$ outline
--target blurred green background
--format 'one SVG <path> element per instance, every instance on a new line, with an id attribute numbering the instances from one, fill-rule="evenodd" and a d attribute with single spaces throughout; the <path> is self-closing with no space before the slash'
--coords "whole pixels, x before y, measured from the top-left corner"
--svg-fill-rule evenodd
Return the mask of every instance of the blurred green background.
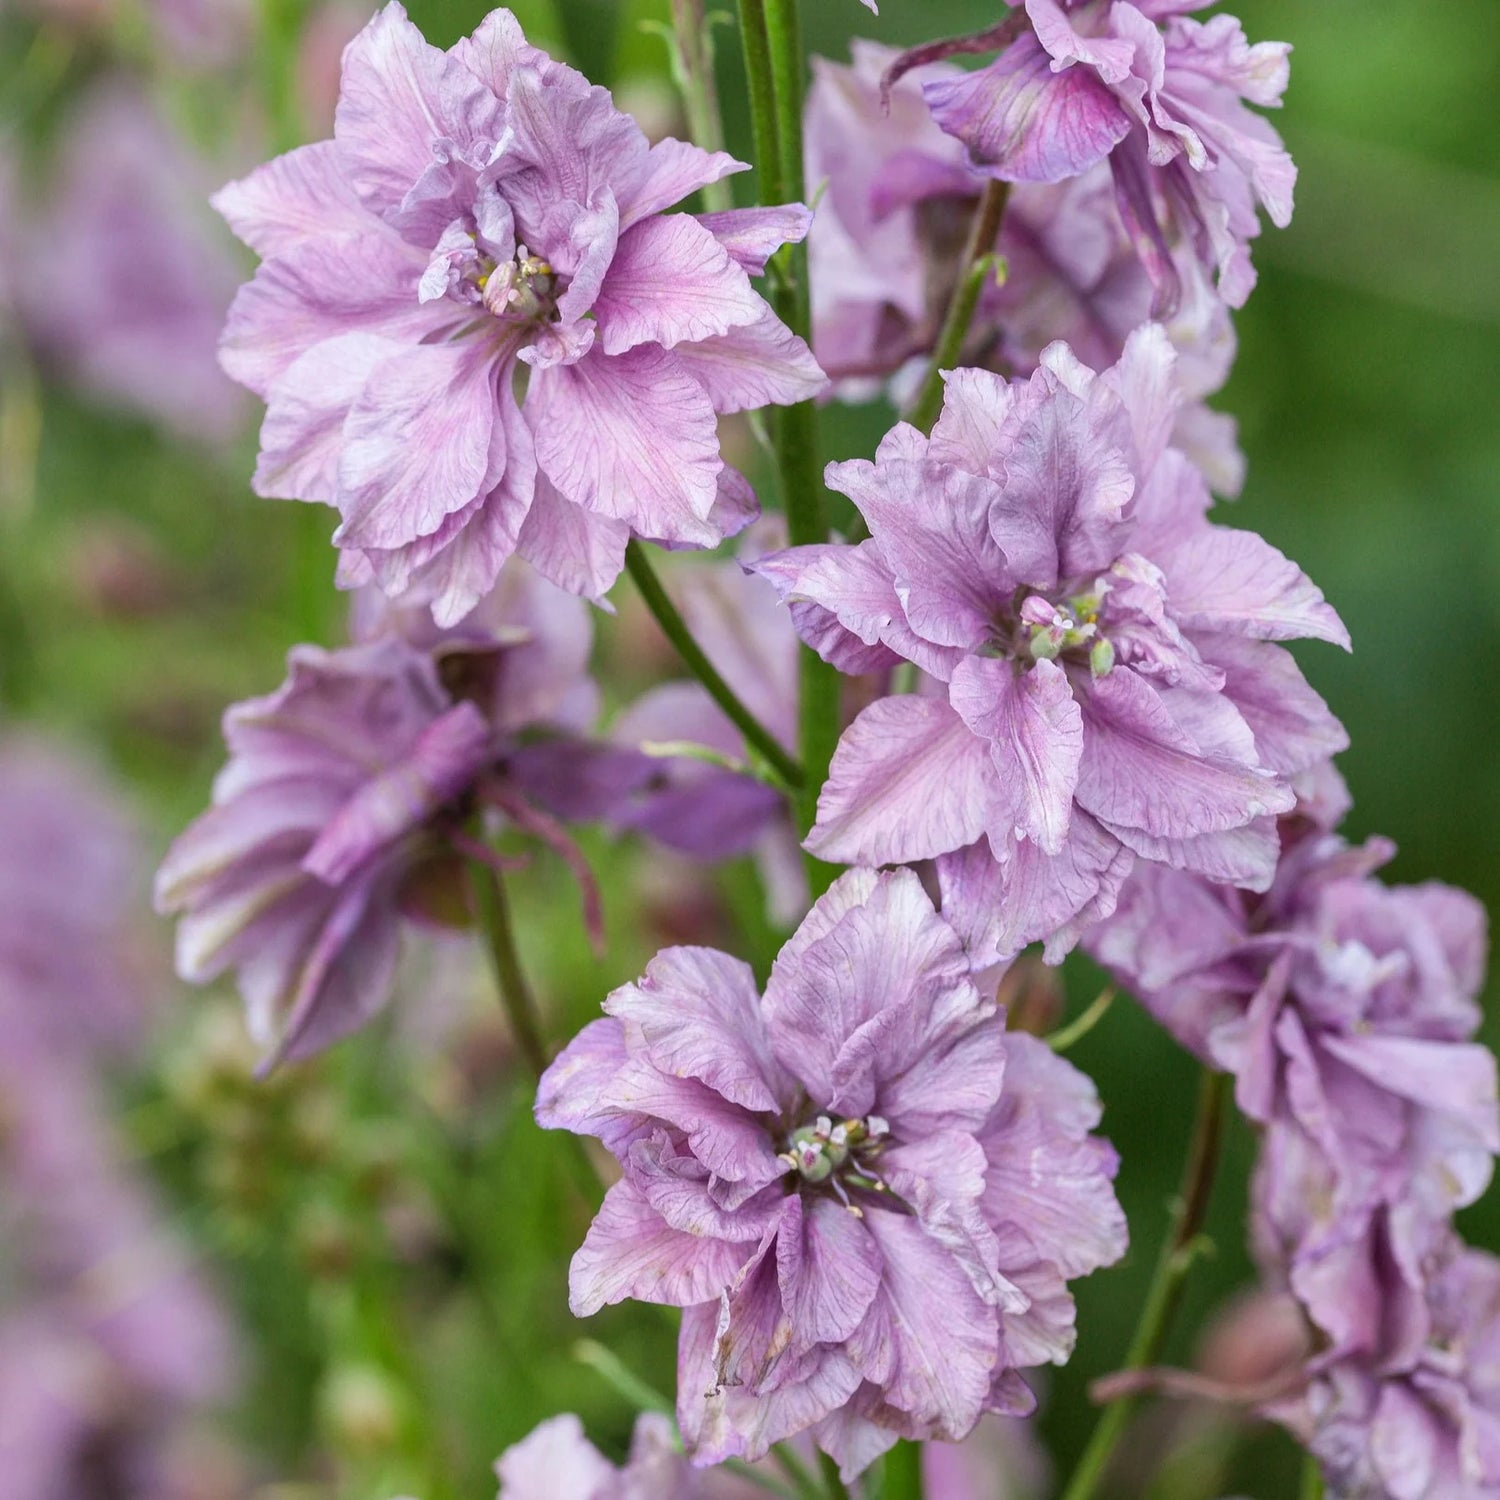
<path id="1" fill-rule="evenodd" d="M 1388 833 L 1400 847 L 1394 879 L 1448 879 L 1500 909 L 1500 494 L 1500 35 L 1493 0 L 1239 0 L 1248 35 L 1294 42 L 1293 84 L 1278 123 L 1301 169 L 1295 224 L 1256 243 L 1260 287 L 1238 319 L 1240 364 L 1216 406 L 1239 417 L 1250 480 L 1228 519 L 1259 530 L 1304 565 L 1344 615 L 1356 643 L 1352 657 L 1318 647 L 1301 658 L 1354 740 L 1341 764 L 1355 797 L 1351 834 Z M 427 997 L 420 969 L 399 999 L 403 1015 L 259 1096 L 211 1074 L 231 1001 L 163 993 L 161 1059 L 120 1082 L 122 1128 L 166 1184 L 244 1318 L 256 1350 L 251 1398 L 232 1419 L 255 1483 L 298 1477 L 324 1486 L 294 1493 L 382 1500 L 403 1484 L 430 1500 L 490 1494 L 487 1463 L 547 1414 L 575 1408 L 607 1449 L 623 1448 L 631 1414 L 609 1384 L 572 1357 L 581 1333 L 611 1345 L 653 1384 L 671 1387 L 671 1320 L 619 1308 L 580 1328 L 566 1314 L 564 1267 L 587 1219 L 566 1148 L 529 1125 L 525 1087 L 498 1064 L 402 1044 L 402 1025 Z M 13 349 L 0 366 L 0 665 L 6 722 L 45 725 L 113 764 L 147 819 L 153 854 L 202 806 L 221 753 L 216 717 L 227 702 L 273 686 L 290 643 L 341 638 L 343 604 L 331 588 L 330 513 L 252 498 L 253 424 L 230 453 L 167 440 L 146 424 L 87 399 Z M 131 70 L 229 171 L 296 140 L 310 111 L 296 78 L 297 0 L 267 0 L 221 65 L 189 71 L 162 62 L 129 18 L 101 39 L 15 12 L 0 19 L 0 128 L 42 150 L 76 91 L 104 67 Z M 1099 1081 L 1136 1246 L 1125 1263 L 1080 1285 L 1079 1352 L 1050 1384 L 1044 1430 L 1063 1468 L 1089 1427 L 1082 1386 L 1120 1359 L 1162 1231 L 1193 1104 L 1194 1070 L 1139 1014 L 1121 1004 L 1072 1056 Z M 546 864 L 523 885 L 523 949 L 563 1036 L 673 933 L 683 889 L 662 857 L 595 839 L 613 935 L 607 959 L 589 959 L 566 878 Z M 662 40 L 642 24 L 667 19 L 667 0 L 517 0 L 528 33 L 669 123 L 673 108 Z M 1297 1456 L 1279 1434 L 1255 1430 L 1227 1452 L 1212 1434 L 1139 1493 L 1165 1500 L 1232 1492 L 1272 1500 L 1294 1493 Z M 838 58 L 854 33 L 898 44 L 987 25 L 995 7 L 975 0 L 885 0 L 878 20 L 852 0 L 807 0 L 809 45 Z M 1250 1139 L 1239 1130 L 1213 1206 L 1215 1257 L 1196 1272 L 1171 1357 L 1190 1359 L 1194 1328 L 1251 1272 L 1240 1241 Z M 414 1262 L 369 1178 L 373 1158 L 437 1227 Z M 866 455 L 892 414 L 874 408 L 825 423 L 826 458 Z M 482 11 L 458 0 L 411 0 L 412 17 L 440 45 L 473 27 Z M 732 150 L 749 157 L 733 30 L 723 29 L 719 62 Z M 399 1415 L 394 1428 L 353 1422 L 365 1375 Z M 1462 1220 L 1473 1241 L 1500 1247 L 1500 1203 L 1494 1195 Z M 1094 993 L 1099 979 L 1081 964 L 1067 972 L 1075 1006 Z M 744 872 L 730 870 L 723 890 L 742 901 Z M 640 911 L 640 882 L 667 893 Z"/>

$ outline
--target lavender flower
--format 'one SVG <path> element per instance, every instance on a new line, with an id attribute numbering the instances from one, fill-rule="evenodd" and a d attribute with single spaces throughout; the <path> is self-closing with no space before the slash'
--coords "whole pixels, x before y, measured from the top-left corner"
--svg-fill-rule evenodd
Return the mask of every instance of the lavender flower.
<path id="1" fill-rule="evenodd" d="M 783 326 L 749 282 L 780 243 L 804 235 L 809 215 L 799 206 L 696 216 L 661 211 L 741 164 L 670 139 L 652 147 L 606 93 L 526 43 L 512 14 L 498 9 L 447 54 L 428 45 L 396 2 L 382 10 L 346 50 L 334 140 L 293 151 L 220 192 L 215 204 L 265 262 L 232 309 L 221 352 L 225 369 L 268 401 L 256 490 L 338 506 L 342 582 L 374 580 L 392 596 L 415 588 L 445 624 L 469 611 L 515 551 L 569 591 L 599 596 L 617 577 L 629 535 L 711 547 L 751 517 L 754 501 L 743 478 L 720 459 L 716 414 L 805 399 L 824 383 L 807 347 Z"/>
<path id="2" fill-rule="evenodd" d="M 938 128 L 922 97 L 922 85 L 967 76 L 944 62 L 916 67 L 883 92 L 881 79 L 900 54 L 871 42 L 855 41 L 848 67 L 818 58 L 807 107 L 807 178 L 825 191 L 809 237 L 815 350 L 840 390 L 857 397 L 889 375 L 899 397 L 924 368 L 962 268 L 959 261 L 985 179 L 958 141 Z M 1100 369 L 1118 361 L 1129 333 L 1150 318 L 1154 289 L 1117 214 L 1109 169 L 1102 163 L 1061 184 L 1018 183 L 1011 189 L 996 249 L 1003 259 L 1003 279 L 986 281 L 961 363 L 1030 375 L 1050 342 L 1065 340 L 1083 362 Z M 1237 492 L 1244 473 L 1233 422 L 1201 404 L 1226 381 L 1236 343 L 1228 313 L 1191 256 L 1177 255 L 1185 293 L 1166 331 L 1179 353 L 1177 378 L 1188 400 L 1178 415 L 1174 437 L 1225 494 Z"/>
<path id="3" fill-rule="evenodd" d="M 14 289 L 24 330 L 44 363 L 111 405 L 134 410 L 190 439 L 224 442 L 233 437 L 247 416 L 245 399 L 215 366 L 215 343 L 239 275 L 232 246 L 200 203 L 206 164 L 193 158 L 139 92 L 117 80 L 97 87 L 67 122 L 50 175 L 45 207 L 22 211 L 9 251 L 17 260 Z"/>
<path id="4" fill-rule="evenodd" d="M 1273 128 L 1246 106 L 1277 107 L 1288 84 L 1288 45 L 1279 43 L 1249 44 L 1238 21 L 1224 14 L 1199 23 L 1183 12 L 1202 9 L 1206 0 L 1134 4 L 1121 0 L 1027 0 L 988 35 L 1003 51 L 982 70 L 927 82 L 923 92 L 939 125 L 966 145 L 976 164 L 1003 181 L 1055 183 L 1079 176 L 1108 159 L 1122 218 L 1158 291 L 1157 315 L 1170 316 L 1182 293 L 1172 247 L 1180 240 L 1218 280 L 1220 294 L 1229 306 L 1242 306 L 1256 280 L 1247 243 L 1259 233 L 1257 203 L 1280 228 L 1290 222 L 1296 171 Z M 942 45 L 917 50 L 921 58 L 943 54 Z"/>
<path id="5" fill-rule="evenodd" d="M 1331 1493 L 1380 1500 L 1424 1500 L 1428 1497 L 1488 1497 L 1500 1492 L 1500 1259 L 1462 1247 L 1451 1237 L 1434 1259 L 1424 1297 L 1427 1330 L 1417 1351 L 1314 1360 L 1306 1393 L 1271 1409 L 1318 1458 Z"/>
<path id="6" fill-rule="evenodd" d="M 1478 1196 L 1488 1181 L 1500 1134 L 1494 1057 L 1474 1041 L 1485 956 L 1485 916 L 1473 897 L 1440 884 L 1385 888 L 1369 875 L 1394 852 L 1383 839 L 1353 849 L 1335 835 L 1290 833 L 1275 884 L 1257 898 L 1160 867 L 1143 867 L 1130 879 L 1115 915 L 1091 936 L 1090 951 L 1119 975 L 1177 1038 L 1211 1064 L 1235 1073 L 1239 1107 L 1257 1123 L 1291 1122 L 1324 1160 L 1331 1191 L 1299 1194 L 1348 1227 L 1362 1225 L 1373 1204 L 1394 1204 L 1434 1222 Z"/>
<path id="7" fill-rule="evenodd" d="M 962 1439 L 986 1410 L 1023 1414 L 1033 1403 L 1018 1369 L 1068 1358 L 1074 1336 L 1067 1280 L 1114 1260 L 1125 1248 L 1125 1226 L 1110 1185 L 1115 1155 L 1089 1133 L 1100 1115 L 1091 1085 L 1038 1041 L 1004 1032 L 1003 1014 L 974 987 L 960 938 L 935 911 L 913 872 L 850 871 L 820 900 L 778 958 L 763 1000 L 746 965 L 711 949 L 677 948 L 658 953 L 641 982 L 620 988 L 545 1075 L 536 1107 L 540 1123 L 599 1136 L 624 1168 L 572 1265 L 571 1306 L 581 1316 L 628 1297 L 684 1307 L 679 1356 L 679 1428 L 696 1464 L 762 1456 L 772 1443 L 804 1431 L 853 1477 L 899 1437 Z"/>
<path id="8" fill-rule="evenodd" d="M 1298 568 L 1257 536 L 1207 523 L 1208 488 L 1185 458 L 1166 444 L 1177 406 L 1171 347 L 1159 326 L 1133 334 L 1117 367 L 1097 376 L 1055 345 L 1027 383 L 968 369 L 949 374 L 945 407 L 930 440 L 900 424 L 884 440 L 874 461 L 830 465 L 828 482 L 854 499 L 873 533 L 863 544 L 797 547 L 758 564 L 789 603 L 803 639 L 846 672 L 908 660 L 928 675 L 920 690 L 868 706 L 843 735 L 806 847 L 826 859 L 876 864 L 937 857 L 945 909 L 984 964 L 1044 937 L 1054 959 L 1110 909 L 1137 858 L 1253 888 L 1269 886 L 1277 853 L 1274 817 L 1296 801 L 1289 779 L 1344 746 L 1344 733 L 1276 640 L 1307 636 L 1348 643 L 1339 618 Z"/>
<path id="9" fill-rule="evenodd" d="M 581 603 L 532 580 L 551 602 L 529 618 L 542 629 L 503 624 L 491 613 L 442 633 L 425 624 L 427 650 L 396 632 L 332 652 L 305 645 L 290 652 L 288 679 L 274 694 L 232 707 L 224 720 L 231 759 L 215 783 L 214 806 L 175 842 L 157 876 L 157 908 L 182 913 L 177 946 L 179 973 L 195 983 L 236 968 L 254 1036 L 274 1061 L 312 1053 L 361 1025 L 389 998 L 401 916 L 453 921 L 459 855 L 472 850 L 462 830 L 482 799 L 521 828 L 573 853 L 553 815 L 583 815 L 594 800 L 606 804 L 616 793 L 590 779 L 587 753 L 571 737 L 595 703 L 586 675 L 588 628 Z M 544 619 L 561 605 L 564 619 L 548 632 Z M 509 592 L 502 588 L 485 607 L 501 611 Z"/>

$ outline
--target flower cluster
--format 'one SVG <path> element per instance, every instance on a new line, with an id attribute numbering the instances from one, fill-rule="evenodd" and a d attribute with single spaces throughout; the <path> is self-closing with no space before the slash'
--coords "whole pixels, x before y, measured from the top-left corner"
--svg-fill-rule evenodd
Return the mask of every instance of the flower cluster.
<path id="1" fill-rule="evenodd" d="M 963 1439 L 987 1410 L 1022 1415 L 1033 1402 L 1018 1370 L 1068 1357 L 1074 1334 L 1067 1280 L 1115 1260 L 1125 1249 L 1124 1223 L 1111 1188 L 1114 1153 L 1088 1134 L 1099 1112 L 1089 1083 L 1032 1037 L 1006 1034 L 1003 1014 L 976 989 L 962 944 L 911 872 L 846 874 L 819 900 L 780 955 L 763 997 L 746 965 L 714 950 L 681 948 L 658 953 L 640 982 L 620 988 L 542 1079 L 537 1110 L 540 1122 L 598 1136 L 623 1168 L 571 1269 L 571 1305 L 582 1315 L 629 1296 L 682 1307 L 678 1423 L 697 1462 L 762 1457 L 773 1444 L 807 1430 L 852 1478 L 899 1437 Z"/>
<path id="2" fill-rule="evenodd" d="M 613 1163 L 603 1203 L 570 1265 L 570 1306 L 581 1317 L 628 1298 L 681 1309 L 675 1418 L 643 1416 L 623 1467 L 606 1460 L 571 1415 L 545 1422 L 498 1461 L 504 1500 L 738 1500 L 749 1464 L 830 1462 L 850 1484 L 899 1441 L 955 1443 L 1035 1407 L 1025 1372 L 1069 1358 L 1075 1337 L 1071 1282 L 1120 1258 L 1127 1239 L 1094 1085 L 1001 1004 L 1081 943 L 1209 1068 L 1226 1073 L 1260 1138 L 1252 1237 L 1270 1283 L 1299 1307 L 1315 1348 L 1297 1388 L 1267 1408 L 1310 1447 L 1340 1497 L 1500 1494 L 1500 1272 L 1454 1237 L 1452 1215 L 1484 1191 L 1500 1141 L 1495 1061 L 1475 1040 L 1484 916 L 1461 892 L 1376 883 L 1388 846 L 1342 840 L 1344 731 L 1285 643 L 1350 640 L 1319 588 L 1271 543 L 1211 516 L 1244 476 L 1233 424 L 1203 404 L 1227 380 L 1261 215 L 1289 220 L 1295 169 L 1262 115 L 1286 90 L 1288 47 L 1250 43 L 1233 17 L 1193 18 L 1207 0 L 1023 0 L 979 36 L 816 63 L 798 161 L 784 25 L 745 17 L 778 56 L 756 99 L 761 176 L 812 202 L 729 209 L 713 189 L 742 165 L 720 151 L 645 135 L 604 91 L 530 44 L 504 9 L 442 52 L 391 2 L 346 49 L 333 140 L 292 150 L 218 193 L 217 208 L 263 262 L 230 311 L 221 363 L 267 403 L 255 489 L 337 508 L 338 582 L 356 591 L 352 645 L 295 648 L 279 691 L 229 710 L 214 806 L 179 838 L 158 874 L 158 907 L 177 914 L 179 971 L 196 982 L 235 970 L 267 1062 L 304 1057 L 357 1028 L 389 1000 L 403 924 L 480 922 L 539 1080 L 538 1122 L 598 1140 Z M 712 947 L 666 947 L 552 1060 L 526 1017 L 501 883 L 532 840 L 565 856 L 599 938 L 597 887 L 567 825 L 588 820 L 712 861 L 754 853 L 783 944 L 763 988 L 748 963 Z M 700 683 L 609 684 L 614 718 L 601 735 L 591 619 L 627 562 L 643 598 Z M 827 466 L 847 532 L 825 526 L 812 464 L 818 396 L 916 398 L 873 455 Z M 764 519 L 719 418 L 769 407 L 787 517 Z M 744 533 L 734 559 L 687 563 L 663 586 L 642 543 L 705 550 Z M 930 1486 L 952 1500 L 969 1484 L 951 1450 L 923 1455 Z M 692 114 L 710 114 L 711 91 L 679 37 Z M 957 52 L 998 54 L 975 71 L 950 63 Z"/>
<path id="3" fill-rule="evenodd" d="M 1495 1058 L 1474 1040 L 1486 948 L 1485 915 L 1473 898 L 1446 886 L 1388 887 L 1371 876 L 1394 852 L 1383 839 L 1355 847 L 1305 816 L 1283 822 L 1281 858 L 1272 888 L 1257 897 L 1158 867 L 1142 867 L 1125 886 L 1117 913 L 1090 936 L 1090 946 L 1181 1042 L 1211 1065 L 1233 1074 L 1239 1107 L 1264 1132 L 1254 1191 L 1252 1233 L 1267 1275 L 1293 1292 L 1320 1340 L 1304 1396 L 1277 1409 L 1318 1455 L 1339 1494 L 1457 1494 L 1500 1481 L 1500 1467 L 1469 1430 L 1485 1413 L 1484 1341 L 1493 1338 L 1495 1274 L 1489 1259 L 1458 1246 L 1448 1221 L 1487 1187 L 1500 1138 Z"/>

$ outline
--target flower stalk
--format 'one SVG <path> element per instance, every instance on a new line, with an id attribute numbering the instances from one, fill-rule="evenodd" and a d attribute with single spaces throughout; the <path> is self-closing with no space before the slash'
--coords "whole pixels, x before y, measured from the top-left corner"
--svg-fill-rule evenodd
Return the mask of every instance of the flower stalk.
<path id="1" fill-rule="evenodd" d="M 1180 1191 L 1174 1206 L 1171 1230 L 1161 1252 L 1123 1368 L 1136 1371 L 1156 1363 L 1165 1344 L 1192 1265 L 1195 1259 L 1218 1165 L 1223 1126 L 1232 1077 L 1205 1069 L 1200 1084 L 1198 1104 Z M 1092 1500 L 1135 1410 L 1138 1397 L 1131 1395 L 1110 1404 L 1101 1415 L 1061 1500 Z"/>
<path id="2" fill-rule="evenodd" d="M 942 407 L 944 387 L 943 372 L 957 366 L 985 285 L 996 265 L 995 246 L 1003 220 L 1010 189 L 1009 183 L 989 180 L 978 202 L 961 262 L 961 270 L 921 388 L 907 419 L 924 433 L 929 433 Z"/>
<path id="3" fill-rule="evenodd" d="M 884 1461 L 882 1500 L 924 1500 L 924 1488 L 922 1470 L 922 1449 L 919 1443 L 902 1439 L 889 1451 Z"/>
<path id="4" fill-rule="evenodd" d="M 748 708 L 709 661 L 662 584 L 641 542 L 633 538 L 627 546 L 626 565 L 645 603 L 662 630 L 690 670 L 745 737 L 746 741 L 773 769 L 787 789 L 795 791 L 803 787 L 804 770 Z"/>
<path id="5" fill-rule="evenodd" d="M 501 1001 L 515 1035 L 516 1043 L 530 1070 L 538 1077 L 546 1070 L 549 1060 L 541 1032 L 536 1003 L 520 962 L 508 899 L 499 872 L 488 863 L 470 859 L 467 865 L 471 906 L 484 942 Z"/>
<path id="6" fill-rule="evenodd" d="M 711 25 L 706 15 L 703 0 L 672 0 L 672 20 L 675 39 L 673 69 L 683 100 L 690 135 L 694 143 L 709 151 L 721 151 L 724 146 L 723 128 L 714 69 L 714 52 Z M 714 213 L 732 207 L 732 193 L 727 179 L 705 185 L 700 191 L 704 207 Z"/>

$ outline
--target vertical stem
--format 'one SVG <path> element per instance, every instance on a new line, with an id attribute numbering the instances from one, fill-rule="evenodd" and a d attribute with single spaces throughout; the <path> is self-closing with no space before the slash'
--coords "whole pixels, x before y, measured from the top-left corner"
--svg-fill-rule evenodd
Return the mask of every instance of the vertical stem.
<path id="1" fill-rule="evenodd" d="M 778 195 L 763 194 L 763 202 L 801 201 L 805 197 L 802 134 L 805 63 L 798 0 L 741 0 L 747 35 L 746 60 L 752 71 L 752 101 L 765 94 L 767 80 L 773 112 L 770 144 L 778 163 Z M 816 406 L 810 401 L 772 412 L 771 427 L 781 480 L 790 542 L 797 546 L 824 542 L 828 534 L 820 467 Z M 797 806 L 799 829 L 805 834 L 816 818 L 817 800 L 841 731 L 839 674 L 807 647 L 800 650 L 799 752 L 805 780 Z M 794 333 L 810 340 L 811 320 L 806 246 L 795 245 L 782 255 L 783 280 L 776 297 L 777 311 Z M 826 889 L 837 871 L 810 857 L 806 866 L 814 897 Z M 748 34 L 752 12 L 761 20 L 767 50 L 753 59 Z M 770 80 L 756 78 L 753 69 L 768 65 Z M 757 151 L 765 149 L 757 132 Z"/>
<path id="2" fill-rule="evenodd" d="M 976 208 L 963 256 L 959 276 L 920 392 L 907 420 L 924 432 L 929 432 L 941 409 L 944 391 L 942 372 L 957 365 L 989 272 L 1009 193 L 1009 183 L 989 180 Z"/>
<path id="3" fill-rule="evenodd" d="M 691 138 L 695 144 L 711 152 L 722 151 L 724 143 L 723 130 L 715 76 L 713 39 L 702 0 L 671 0 L 677 55 L 677 70 Z M 729 209 L 732 204 L 731 189 L 726 179 L 704 186 L 701 191 L 705 208 L 714 212 Z"/>
<path id="4" fill-rule="evenodd" d="M 1230 1082 L 1229 1076 L 1205 1069 L 1200 1084 L 1198 1106 L 1179 1195 L 1174 1205 L 1171 1231 L 1163 1246 L 1123 1368 L 1136 1370 L 1158 1362 L 1194 1258 L 1194 1242 L 1202 1228 L 1218 1162 L 1223 1121 Z M 1061 1500 L 1092 1500 L 1136 1405 L 1136 1399 L 1129 1397 L 1111 1403 L 1101 1415 Z"/>
<path id="5" fill-rule="evenodd" d="M 477 860 L 468 861 L 469 890 L 473 913 L 483 935 L 499 994 L 515 1035 L 516 1042 L 531 1071 L 539 1078 L 550 1063 L 539 1026 L 535 1002 L 520 962 L 508 900 L 500 876 L 492 866 Z"/>
<path id="6" fill-rule="evenodd" d="M 769 731 L 757 720 L 715 668 L 697 642 L 660 581 L 640 540 L 632 538 L 626 548 L 626 565 L 646 605 L 681 658 L 753 748 L 772 767 L 790 790 L 801 787 L 804 772 Z"/>
<path id="7" fill-rule="evenodd" d="M 1305 1456 L 1299 1489 L 1300 1500 L 1323 1500 L 1325 1490 L 1320 1467 L 1313 1455 L 1309 1454 Z"/>
<path id="8" fill-rule="evenodd" d="M 922 1446 L 918 1443 L 902 1439 L 888 1452 L 884 1464 L 884 1486 L 881 1492 L 882 1500 L 923 1500 L 924 1488 L 922 1469 Z M 943 1500 L 940 1496 L 934 1500 Z"/>
<path id="9" fill-rule="evenodd" d="M 775 91 L 769 38 L 766 21 L 766 0 L 740 0 L 741 33 L 750 104 L 754 155 L 761 204 L 772 205 L 785 201 L 778 141 Z"/>

